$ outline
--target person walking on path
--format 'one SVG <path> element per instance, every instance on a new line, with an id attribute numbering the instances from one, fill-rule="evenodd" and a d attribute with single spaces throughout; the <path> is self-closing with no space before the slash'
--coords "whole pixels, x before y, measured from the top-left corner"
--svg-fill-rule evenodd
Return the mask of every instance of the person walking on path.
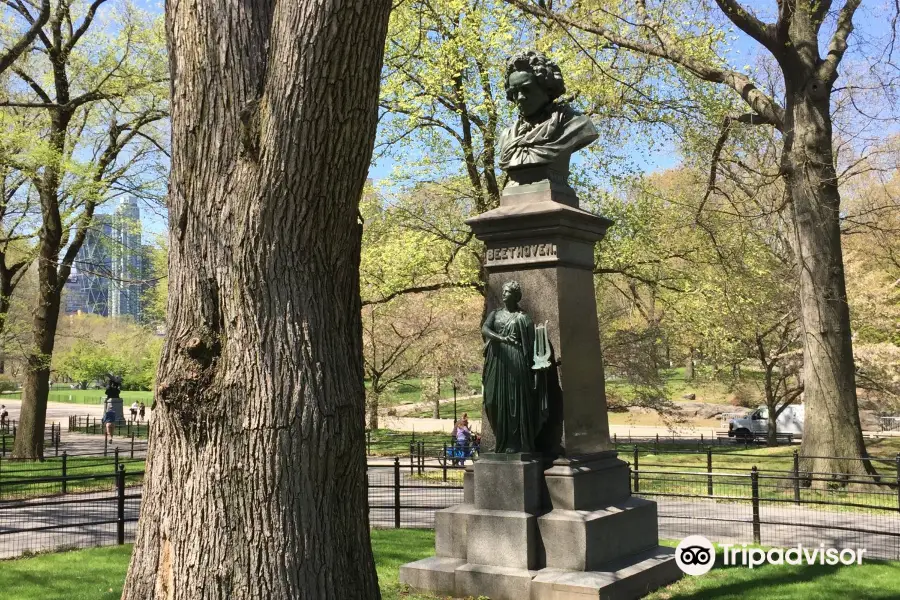
<path id="1" fill-rule="evenodd" d="M 9 413 L 5 405 L 0 405 L 0 429 L 6 430 L 8 426 L 8 419 Z"/>
<path id="2" fill-rule="evenodd" d="M 138 405 L 137 401 L 134 401 L 131 406 L 130 409 L 131 417 L 131 421 L 134 422 L 137 420 L 138 412 Z"/>
<path id="3" fill-rule="evenodd" d="M 145 403 L 141 400 L 139 407 L 139 416 L 141 423 L 145 418 L 145 414 L 146 408 Z"/>
<path id="4" fill-rule="evenodd" d="M 110 407 L 106 412 L 102 420 L 102 423 L 105 427 L 105 433 L 109 438 L 111 440 L 114 434 L 115 425 L 116 419 L 116 415 L 115 411 Z"/>

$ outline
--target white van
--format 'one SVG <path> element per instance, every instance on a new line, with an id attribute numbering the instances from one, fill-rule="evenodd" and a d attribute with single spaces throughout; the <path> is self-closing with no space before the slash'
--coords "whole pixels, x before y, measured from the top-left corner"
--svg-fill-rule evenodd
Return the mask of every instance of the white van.
<path id="1" fill-rule="evenodd" d="M 729 437 L 747 437 L 751 435 L 765 435 L 768 431 L 768 408 L 762 405 L 746 417 L 732 419 L 729 423 Z M 803 404 L 788 405 L 776 418 L 777 434 L 794 434 L 802 437 L 804 425 L 805 411 Z"/>

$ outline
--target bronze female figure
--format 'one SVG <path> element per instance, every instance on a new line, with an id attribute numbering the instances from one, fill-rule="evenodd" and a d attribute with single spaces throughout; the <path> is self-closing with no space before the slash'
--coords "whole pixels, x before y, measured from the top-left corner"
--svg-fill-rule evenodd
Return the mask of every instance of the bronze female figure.
<path id="1" fill-rule="evenodd" d="M 516 282 L 511 280 L 503 286 L 502 295 L 503 307 L 489 313 L 482 327 L 482 333 L 485 338 L 483 379 L 485 412 L 496 439 L 495 451 L 499 453 L 534 452 L 536 438 L 547 416 L 547 404 L 546 387 L 541 385 L 544 371 L 534 371 L 535 326 L 532 319 L 518 306 L 522 296 L 521 286 Z"/>

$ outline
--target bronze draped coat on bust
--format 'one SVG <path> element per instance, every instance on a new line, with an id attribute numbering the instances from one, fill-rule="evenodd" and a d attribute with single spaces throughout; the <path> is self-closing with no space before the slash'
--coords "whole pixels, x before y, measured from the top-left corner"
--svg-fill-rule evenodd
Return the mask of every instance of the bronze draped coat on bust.
<path id="1" fill-rule="evenodd" d="M 598 134 L 590 118 L 579 113 L 566 104 L 555 104 L 550 107 L 548 118 L 535 124 L 530 123 L 521 118 L 501 132 L 498 140 L 500 149 L 499 166 L 505 171 L 520 166 L 550 164 L 562 156 L 568 157 L 573 153 L 585 147 L 598 138 Z"/>

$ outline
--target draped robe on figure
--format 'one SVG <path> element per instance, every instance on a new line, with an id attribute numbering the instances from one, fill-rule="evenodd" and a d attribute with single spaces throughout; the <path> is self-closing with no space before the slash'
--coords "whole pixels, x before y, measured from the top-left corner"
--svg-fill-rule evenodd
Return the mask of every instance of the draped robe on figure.
<path id="1" fill-rule="evenodd" d="M 491 329 L 503 337 L 514 334 L 517 342 L 513 344 L 487 339 L 484 350 L 485 357 L 483 374 L 484 396 L 484 408 L 496 440 L 495 452 L 535 452 L 535 440 L 548 414 L 546 387 L 535 380 L 544 376 L 544 371 L 533 371 L 535 329 L 533 321 L 526 313 L 519 311 L 510 313 L 504 308 L 491 313 L 487 319 L 492 325 Z"/>

